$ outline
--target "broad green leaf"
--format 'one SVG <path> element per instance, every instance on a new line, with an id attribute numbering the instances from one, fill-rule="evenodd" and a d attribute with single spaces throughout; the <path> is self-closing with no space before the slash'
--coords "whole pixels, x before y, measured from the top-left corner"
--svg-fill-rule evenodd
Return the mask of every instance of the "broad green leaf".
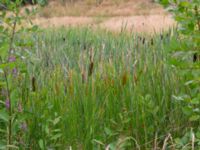
<path id="1" fill-rule="evenodd" d="M 169 0 L 160 0 L 161 4 L 165 6 L 168 6 L 169 4 Z"/>
<path id="2" fill-rule="evenodd" d="M 192 121 L 196 121 L 200 119 L 200 115 L 194 115 L 190 117 L 189 120 Z"/>
<path id="3" fill-rule="evenodd" d="M 193 109 L 187 106 L 186 106 L 182 108 L 183 113 L 188 116 L 189 116 L 193 113 Z"/>
<path id="4" fill-rule="evenodd" d="M 200 138 L 200 131 L 196 132 L 196 136 L 199 140 Z"/>
<path id="5" fill-rule="evenodd" d="M 44 143 L 42 139 L 40 139 L 39 142 L 39 146 L 41 150 L 44 150 Z"/>
<path id="6" fill-rule="evenodd" d="M 51 133 L 49 132 L 49 128 L 46 124 L 45 129 L 46 134 L 47 134 Z"/>
<path id="7" fill-rule="evenodd" d="M 199 104 L 200 100 L 200 99 L 196 98 L 195 98 L 191 100 L 191 104 L 197 104 L 195 105 Z"/>

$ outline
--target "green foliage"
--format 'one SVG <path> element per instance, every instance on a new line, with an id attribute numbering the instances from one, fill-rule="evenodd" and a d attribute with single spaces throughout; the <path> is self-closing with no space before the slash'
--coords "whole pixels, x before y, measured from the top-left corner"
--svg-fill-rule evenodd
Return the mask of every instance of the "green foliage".
<path id="1" fill-rule="evenodd" d="M 44 6 L 48 4 L 48 0 L 36 0 L 36 4 L 37 3 L 42 6 Z"/>
<path id="2" fill-rule="evenodd" d="M 195 133 L 199 133 L 200 113 L 200 94 L 199 96 L 200 90 L 200 52 L 200 0 L 160 0 L 161 3 L 171 11 L 174 15 L 174 17 L 178 24 L 179 38 L 179 42 L 175 46 L 169 47 L 172 54 L 171 64 L 173 64 L 179 71 L 181 76 L 185 78 L 188 81 L 184 85 L 190 92 L 189 94 L 181 93 L 174 98 L 179 101 L 184 105 L 182 109 L 184 114 L 188 117 L 188 121 L 191 123 L 191 127 Z M 186 135 L 182 138 L 185 139 Z M 200 140 L 195 140 L 198 141 Z"/>
<path id="3" fill-rule="evenodd" d="M 27 82 L 28 92 L 26 110 L 31 115 L 28 122 L 29 126 L 30 135 L 27 139 L 35 144 L 29 146 L 33 149 L 62 149 L 66 148 L 79 149 L 149 149 L 153 147 L 154 139 L 157 136 L 159 144 L 155 146 L 162 149 L 163 141 L 170 131 L 173 136 L 181 136 L 184 129 L 191 126 L 187 124 L 187 118 L 182 111 L 182 106 L 179 101 L 174 100 L 173 95 L 177 95 L 180 91 L 183 93 L 189 93 L 182 85 L 184 80 L 179 77 L 176 69 L 172 68 L 167 64 L 168 52 L 164 49 L 176 38 L 176 34 L 171 37 L 172 32 L 161 36 L 149 37 L 143 37 L 135 35 L 127 35 L 123 33 L 115 35 L 115 34 L 103 31 L 93 31 L 89 29 L 75 28 L 50 30 L 35 35 L 35 42 L 32 48 L 32 56 L 28 62 L 28 75 L 31 81 Z"/>
<path id="4" fill-rule="evenodd" d="M 178 22 L 179 30 L 181 33 L 187 36 L 187 40 L 189 40 L 193 42 L 190 46 L 197 49 L 200 45 L 200 32 L 200 1 L 198 0 L 160 0 L 161 3 L 171 11 L 174 15 L 175 20 Z"/>
<path id="5" fill-rule="evenodd" d="M 25 53 L 29 51 L 30 45 L 26 43 L 32 43 L 30 38 L 25 41 L 23 46 L 20 46 L 17 38 L 15 38 L 25 32 L 32 31 L 31 28 L 24 27 L 20 24 L 27 16 L 19 16 L 19 7 L 21 4 L 20 0 L 14 2 L 4 0 L 6 1 L 1 1 L 7 8 L 1 11 L 0 12 L 0 45 L 1 43 L 0 52 L 0 89 L 1 93 L 0 98 L 1 103 L 0 104 L 1 111 L 0 112 L 0 138 L 1 136 L 0 145 L 0 149 L 10 149 L 15 148 L 15 149 L 24 147 L 23 143 L 26 138 L 25 134 L 27 130 L 27 114 L 23 112 L 24 107 L 25 103 L 22 96 L 23 94 L 22 87 L 25 79 L 26 73 L 26 66 L 23 60 L 29 56 Z"/>
<path id="6" fill-rule="evenodd" d="M 27 4 L 36 5 L 34 4 L 39 4 L 40 6 L 44 6 L 48 4 L 48 0 L 8 0 L 10 1 L 6 0 L 1 0 L 0 5 L 0 10 L 3 9 L 1 10 L 9 9 L 9 8 L 11 5 L 12 2 L 14 5 L 17 4 L 21 6 L 23 6 Z"/>

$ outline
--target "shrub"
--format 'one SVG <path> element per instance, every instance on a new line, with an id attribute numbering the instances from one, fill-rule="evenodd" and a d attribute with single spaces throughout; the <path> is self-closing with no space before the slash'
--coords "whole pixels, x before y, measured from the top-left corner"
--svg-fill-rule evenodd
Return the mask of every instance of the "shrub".
<path id="1" fill-rule="evenodd" d="M 200 131 L 199 127 L 200 123 L 200 109 L 199 111 L 200 105 L 200 76 L 200 0 L 159 0 L 160 3 L 173 13 L 174 17 L 178 24 L 179 39 L 180 43 L 173 46 L 169 49 L 172 55 L 171 63 L 179 72 L 181 76 L 187 80 L 187 81 L 183 86 L 191 92 L 189 94 L 183 93 L 179 93 L 179 95 L 175 96 L 175 99 L 182 102 L 183 106 L 182 111 L 188 118 L 188 123 L 191 124 L 190 129 L 185 128 L 185 133 L 184 137 L 177 140 L 177 142 L 181 148 L 181 143 L 185 143 L 191 141 L 191 134 L 193 138 L 193 146 L 195 142 L 199 146 L 200 135 Z M 193 55 L 193 59 L 189 60 L 184 58 L 188 58 Z M 194 140 L 195 136 L 198 139 Z M 176 55 L 178 57 L 172 57 Z"/>

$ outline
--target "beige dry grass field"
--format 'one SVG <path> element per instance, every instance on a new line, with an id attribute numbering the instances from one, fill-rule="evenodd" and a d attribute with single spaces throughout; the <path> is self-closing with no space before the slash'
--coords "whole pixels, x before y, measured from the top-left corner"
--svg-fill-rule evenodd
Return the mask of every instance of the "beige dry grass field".
<path id="1" fill-rule="evenodd" d="M 90 0 L 78 1 L 74 3 L 65 2 L 61 2 L 61 0 L 54 0 L 49 2 L 48 6 L 45 7 L 41 9 L 39 15 L 37 16 L 49 18 L 51 17 L 72 16 L 88 16 L 92 17 L 101 16 L 105 17 L 122 16 L 144 15 L 161 14 L 166 14 L 162 7 L 151 0 L 103 0 L 101 4 L 97 5 L 95 0 Z"/>
<path id="2" fill-rule="evenodd" d="M 163 30 L 167 30 L 168 28 L 173 26 L 175 23 L 171 16 L 160 6 L 151 0 L 110 0 L 104 1 L 100 4 L 96 5 L 95 1 L 90 0 L 82 1 L 74 3 L 64 2 L 53 0 L 44 8 L 40 8 L 39 13 L 34 21 L 34 22 L 42 27 L 50 27 L 73 26 L 90 26 L 94 28 L 101 27 L 113 31 L 119 31 L 123 28 L 136 32 L 145 32 L 150 33 L 159 32 Z"/>

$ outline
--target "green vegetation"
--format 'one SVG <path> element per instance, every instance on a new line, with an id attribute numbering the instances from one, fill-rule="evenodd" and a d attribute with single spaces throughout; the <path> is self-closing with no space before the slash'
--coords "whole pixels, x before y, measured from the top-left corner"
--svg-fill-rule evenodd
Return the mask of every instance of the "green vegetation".
<path id="1" fill-rule="evenodd" d="M 36 149 L 44 147 L 44 149 L 58 147 L 61 149 L 72 146 L 73 149 L 92 149 L 105 148 L 109 143 L 111 147 L 139 147 L 142 149 L 152 148 L 156 139 L 158 146 L 162 147 L 164 139 L 170 134 L 174 137 L 180 136 L 185 128 L 190 126 L 186 121 L 186 117 L 182 112 L 182 104 L 172 97 L 180 92 L 186 93 L 186 89 L 182 87 L 182 81 L 177 74 L 176 70 L 167 65 L 167 52 L 165 48 L 171 41 L 176 39 L 176 35 L 172 38 L 170 34 L 148 38 L 144 38 L 139 36 L 127 35 L 124 33 L 117 35 L 111 33 L 92 31 L 88 29 L 75 28 L 71 29 L 49 30 L 44 33 L 34 35 L 35 42 L 31 50 L 31 56 L 27 63 L 27 70 L 25 78 L 21 84 L 23 91 L 19 97 L 23 110 L 23 117 L 25 114 L 27 129 L 23 133 L 26 146 Z M 20 74 L 17 78 L 23 78 Z M 17 38 L 23 43 L 21 38 Z"/>
<path id="2" fill-rule="evenodd" d="M 184 105 L 183 109 L 183 113 L 188 117 L 188 122 L 194 122 L 190 125 L 193 132 L 193 144 L 195 138 L 200 139 L 200 130 L 199 126 L 200 120 L 200 109 L 199 111 L 200 105 L 200 67 L 200 0 L 175 0 L 169 1 L 171 0 L 160 0 L 161 3 L 171 11 L 174 15 L 175 20 L 179 23 L 178 26 L 179 37 L 186 43 L 175 46 L 177 47 L 173 49 L 172 48 L 170 53 L 177 57 L 171 58 L 171 63 L 176 67 L 178 71 L 180 76 L 186 80 L 185 85 L 190 92 L 189 94 L 185 93 L 178 93 L 177 98 L 181 100 Z M 184 137 L 179 139 L 180 146 L 185 140 L 185 138 L 191 136 L 191 132 L 185 132 Z M 193 55 L 193 63 L 186 61 L 186 57 Z M 192 149 L 196 149 L 194 143 Z M 195 141 L 198 143 L 198 140 Z"/>
<path id="3" fill-rule="evenodd" d="M 108 149 L 112 150 L 135 149 L 186 149 L 200 149 L 199 110 L 199 61 L 193 62 L 193 53 L 184 52 L 193 46 L 188 39 L 191 35 L 181 33 L 175 29 L 155 36 L 130 34 L 122 30 L 121 33 L 116 34 L 99 29 L 93 30 L 86 28 L 48 29 L 44 31 L 34 32 L 38 29 L 34 26 L 30 28 L 18 26 L 25 17 L 19 16 L 19 3 L 8 2 L 11 17 L 1 12 L 0 19 L 5 24 L 0 24 L 0 88 L 1 92 L 0 99 L 0 149 L 76 149 L 91 150 Z M 196 42 L 194 46 L 195 50 L 199 48 Z M 184 53 L 177 52 L 178 49 Z"/>
<path id="4" fill-rule="evenodd" d="M 35 51 L 31 62 L 28 67 L 30 71 L 28 76 L 34 77 L 36 81 L 35 85 L 29 85 L 33 87 L 37 85 L 35 93 L 30 94 L 27 110 L 33 109 L 33 116 L 31 117 L 34 121 L 34 126 L 41 135 L 37 134 L 36 139 L 41 139 L 46 146 L 53 143 L 48 143 L 54 136 L 58 137 L 53 145 L 62 141 L 62 147 L 71 146 L 77 150 L 79 146 L 83 149 L 91 149 L 99 147 L 104 148 L 109 144 L 121 146 L 140 147 L 142 149 L 152 147 L 154 139 L 157 133 L 160 142 L 170 133 L 174 135 L 179 135 L 181 130 L 188 124 L 185 124 L 185 117 L 183 116 L 179 102 L 174 101 L 172 97 L 178 90 L 182 91 L 181 82 L 176 75 L 176 71 L 165 64 L 166 60 L 166 53 L 163 48 L 165 42 L 168 43 L 171 37 L 165 37 L 162 41 L 160 37 L 149 39 L 141 39 L 132 35 L 128 36 L 124 34 L 118 35 L 103 32 L 103 34 L 86 29 L 76 29 L 49 31 L 43 35 L 39 36 L 35 45 Z M 56 129 L 60 133 L 53 133 Z M 36 142 L 38 140 L 30 139 Z"/>

